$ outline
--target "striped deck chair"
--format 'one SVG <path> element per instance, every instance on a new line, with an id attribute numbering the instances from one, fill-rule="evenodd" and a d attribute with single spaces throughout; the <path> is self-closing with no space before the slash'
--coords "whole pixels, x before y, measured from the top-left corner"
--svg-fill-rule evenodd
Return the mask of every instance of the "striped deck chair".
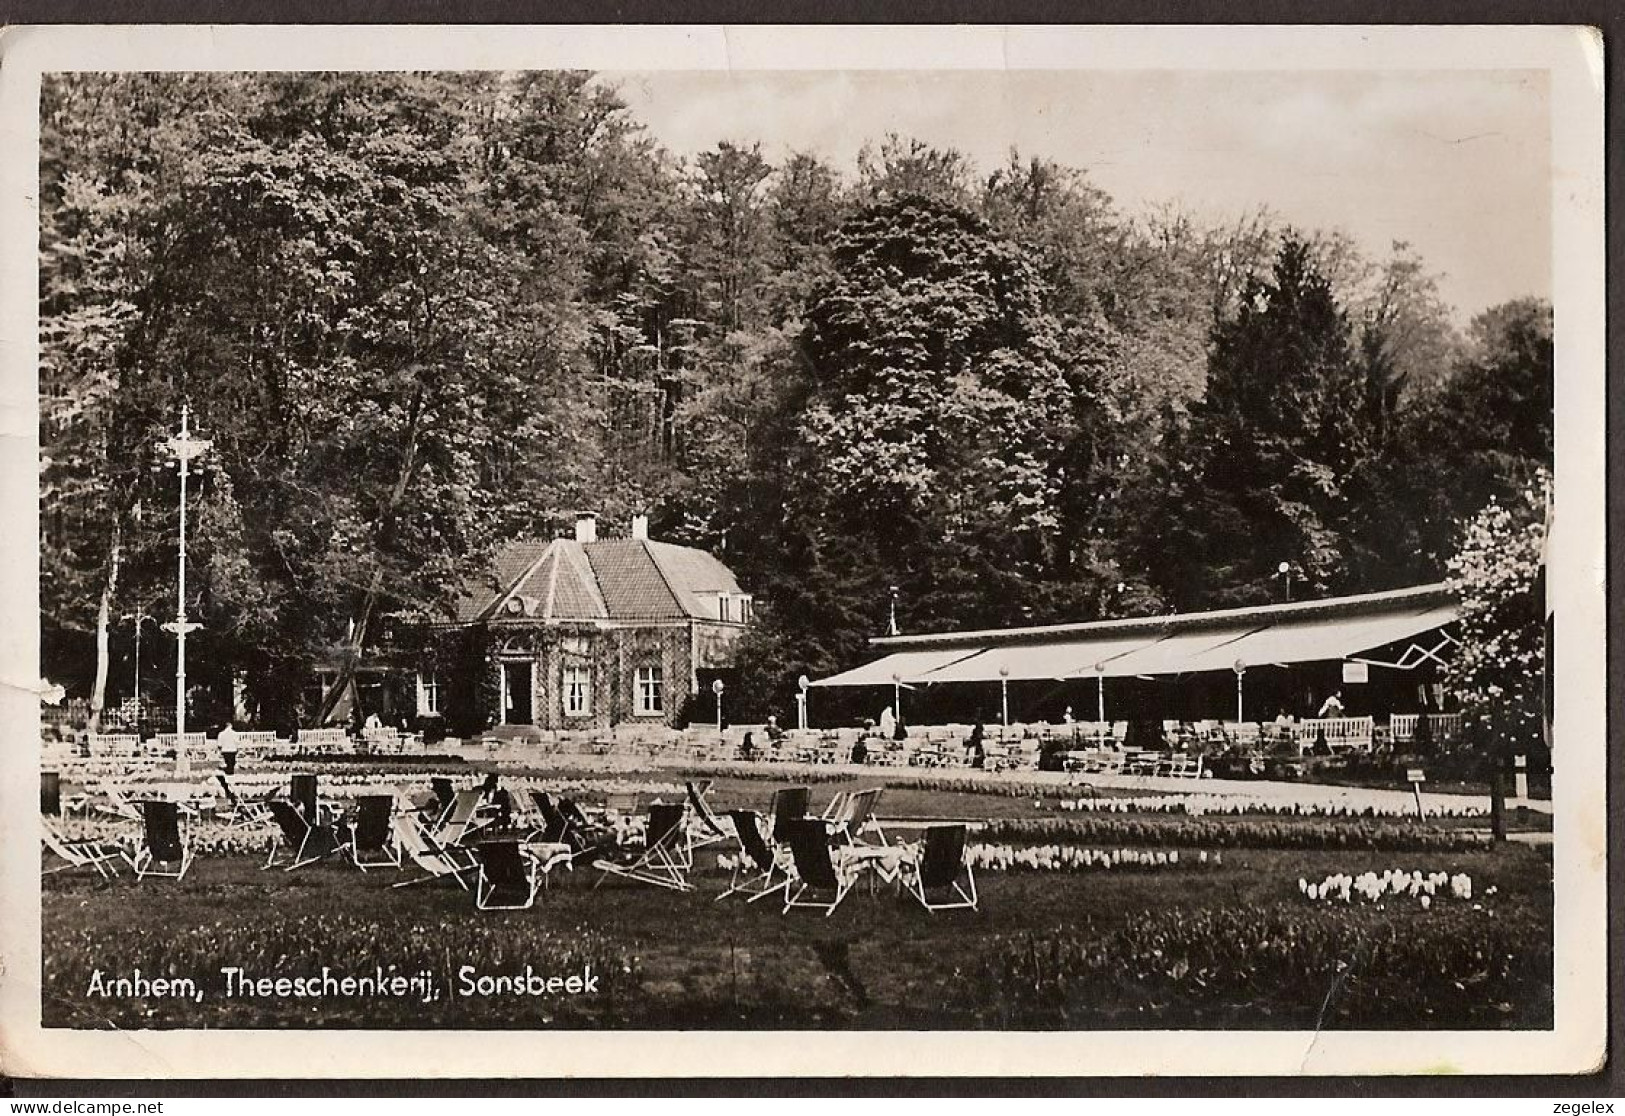
<path id="1" fill-rule="evenodd" d="M 691 891 L 693 886 L 686 876 L 693 865 L 692 851 L 685 825 L 686 805 L 681 803 L 671 804 L 655 803 L 649 807 L 643 850 L 636 858 L 624 864 L 608 860 L 598 860 L 597 867 L 606 874 L 600 877 L 595 886 L 600 885 L 611 874 L 678 891 Z"/>
<path id="2" fill-rule="evenodd" d="M 844 818 L 840 822 L 835 834 L 850 844 L 864 843 L 866 831 L 878 834 L 880 844 L 885 844 L 885 835 L 874 815 L 879 801 L 884 791 L 884 787 L 875 787 L 854 792 L 849 796 Z"/>
<path id="3" fill-rule="evenodd" d="M 906 889 L 930 912 L 961 908 L 975 909 L 978 902 L 973 870 L 966 856 L 967 827 L 963 825 L 927 827 L 917 859 L 905 862 L 903 869 Z M 945 897 L 935 900 L 931 898 L 932 893 L 940 894 L 948 892 Z"/>
<path id="4" fill-rule="evenodd" d="M 45 851 L 63 862 L 53 867 L 42 867 L 42 875 L 49 875 L 78 868 L 92 867 L 104 880 L 117 876 L 116 864 L 126 857 L 117 846 L 109 843 L 89 840 L 67 840 L 52 822 L 42 819 L 42 841 Z"/>
<path id="5" fill-rule="evenodd" d="M 395 842 L 392 819 L 395 809 L 396 796 L 391 794 L 369 794 L 356 797 L 356 818 L 352 831 L 349 849 L 352 861 L 363 872 L 372 867 L 402 867 L 402 852 Z"/>
<path id="6" fill-rule="evenodd" d="M 407 814 L 394 814 L 391 819 L 396 845 L 404 855 L 422 874 L 417 877 L 392 884 L 393 889 L 449 878 L 466 890 L 469 884 L 464 877 L 477 871 L 478 865 L 469 849 L 444 846 L 428 833 L 416 818 Z"/>
<path id="7" fill-rule="evenodd" d="M 855 876 L 852 869 L 832 859 L 826 826 L 822 819 L 802 818 L 788 821 L 785 828 L 792 861 L 791 877 L 784 886 L 785 899 L 784 914 L 797 907 L 823 910 L 826 917 L 832 914 L 851 889 Z M 827 902 L 814 897 L 820 894 L 828 895 Z"/>
<path id="8" fill-rule="evenodd" d="M 236 791 L 224 773 L 216 773 L 214 778 L 222 790 L 229 809 L 223 814 L 217 812 L 216 819 L 224 822 L 231 828 L 242 828 L 263 823 L 270 819 L 270 813 L 267 801 L 251 801 L 243 799 Z"/>
<path id="9" fill-rule="evenodd" d="M 193 859 L 187 832 L 181 821 L 181 813 L 177 803 L 163 800 L 144 800 L 139 804 L 143 822 L 143 832 L 134 853 L 125 856 L 139 879 L 154 876 L 179 880 L 183 878 Z"/>
<path id="10" fill-rule="evenodd" d="M 261 870 L 279 866 L 289 872 L 346 851 L 349 843 L 342 839 L 335 824 L 311 824 L 300 807 L 289 801 L 275 800 L 268 804 L 271 818 L 278 828 L 272 836 L 267 858 Z M 288 861 L 278 860 L 278 854 L 285 849 L 291 854 Z"/>
<path id="11" fill-rule="evenodd" d="M 729 813 L 739 845 L 739 855 L 736 859 L 729 887 L 717 897 L 717 902 L 739 892 L 748 894 L 747 902 L 753 902 L 784 890 L 790 876 L 779 864 L 777 854 L 762 832 L 760 815 L 750 810 L 734 810 Z"/>

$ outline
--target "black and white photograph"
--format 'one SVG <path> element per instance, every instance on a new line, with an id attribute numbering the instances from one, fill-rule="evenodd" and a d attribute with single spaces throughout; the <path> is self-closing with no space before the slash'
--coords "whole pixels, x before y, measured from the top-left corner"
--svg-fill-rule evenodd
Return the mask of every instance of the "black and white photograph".
<path id="1" fill-rule="evenodd" d="M 758 28 L 718 37 L 702 29 L 482 29 L 437 40 L 424 29 L 263 29 L 19 32 L 2 107 L 24 155 L 6 177 L 5 320 L 7 575 L 6 940 L 27 942 L 0 998 L 15 1065 L 146 1074 L 320 1074 L 349 1049 L 397 1073 L 638 1073 L 1584 1072 L 1602 1057 L 1605 1024 L 1600 43 L 1578 28 L 816 30 Z M 964 1067 L 912 1063 L 936 1036 Z"/>

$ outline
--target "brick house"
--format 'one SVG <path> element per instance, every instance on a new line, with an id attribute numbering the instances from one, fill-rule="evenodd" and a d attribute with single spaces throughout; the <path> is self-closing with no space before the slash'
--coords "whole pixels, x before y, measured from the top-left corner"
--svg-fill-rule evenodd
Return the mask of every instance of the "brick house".
<path id="1" fill-rule="evenodd" d="M 486 698 L 492 725 L 548 729 L 601 729 L 624 723 L 678 725 L 690 698 L 701 695 L 697 708 L 707 717 L 714 708 L 710 684 L 733 666 L 733 647 L 750 622 L 752 601 L 723 562 L 702 550 L 648 539 L 646 517 L 634 518 L 629 537 L 599 539 L 594 518 L 578 520 L 574 538 L 514 542 L 498 552 L 492 582 L 469 589 L 459 606 L 456 626 L 483 629 L 487 636 L 486 669 L 493 674 Z M 427 664 L 415 677 L 419 717 L 442 712 L 447 678 Z"/>

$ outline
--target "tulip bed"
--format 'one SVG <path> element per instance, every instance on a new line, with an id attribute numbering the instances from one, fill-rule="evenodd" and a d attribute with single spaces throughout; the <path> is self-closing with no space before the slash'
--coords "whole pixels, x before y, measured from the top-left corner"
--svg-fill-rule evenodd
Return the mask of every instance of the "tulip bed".
<path id="1" fill-rule="evenodd" d="M 1343 849 L 1429 852 L 1466 850 L 1485 846 L 1483 837 L 1459 829 L 1368 819 L 1359 824 L 1313 820 L 1265 821 L 1261 820 L 1116 816 L 1008 819 L 992 822 L 980 835 L 985 839 L 1028 843 L 1115 844 L 1178 848 Z"/>
<path id="2" fill-rule="evenodd" d="M 1179 794 L 1128 797 L 1063 799 L 1059 804 L 1060 810 L 1075 812 L 1136 813 L 1144 812 L 1181 814 L 1191 816 L 1237 816 L 1260 815 L 1346 819 L 1415 818 L 1415 808 L 1407 804 L 1350 803 L 1339 799 L 1334 792 L 1326 797 L 1279 801 L 1235 795 Z M 1437 797 L 1426 802 L 1425 811 L 1427 817 L 1487 818 L 1490 810 L 1478 800 L 1464 797 L 1458 804 Z"/>

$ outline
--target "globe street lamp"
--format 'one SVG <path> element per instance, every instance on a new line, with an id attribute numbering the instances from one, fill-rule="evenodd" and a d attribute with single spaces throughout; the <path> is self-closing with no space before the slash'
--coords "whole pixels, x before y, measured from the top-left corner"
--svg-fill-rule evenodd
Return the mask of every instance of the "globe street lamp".
<path id="1" fill-rule="evenodd" d="M 1243 677 L 1246 671 L 1247 667 L 1244 661 L 1239 658 L 1232 664 L 1236 677 L 1237 723 L 1239 732 L 1239 726 L 1244 722 L 1243 699 Z"/>
<path id="2" fill-rule="evenodd" d="M 716 700 L 716 721 L 718 734 L 722 734 L 723 726 L 723 709 L 722 698 L 725 687 L 723 682 L 720 678 L 713 681 L 711 688 Z"/>
<path id="3" fill-rule="evenodd" d="M 1094 668 L 1097 675 L 1097 723 L 1099 727 L 1100 747 L 1105 747 L 1106 727 L 1104 696 L 1104 688 L 1105 664 L 1103 661 L 1095 663 Z"/>
<path id="4" fill-rule="evenodd" d="M 900 700 L 901 702 L 901 679 L 899 673 L 894 672 L 891 676 L 894 686 L 894 698 L 893 711 L 894 721 L 898 724 L 902 724 Z"/>
<path id="5" fill-rule="evenodd" d="M 805 732 L 808 727 L 808 692 L 810 685 L 810 680 L 806 674 L 801 674 L 796 682 L 800 690 L 797 695 L 798 709 L 798 730 Z"/>
<path id="6" fill-rule="evenodd" d="M 1284 579 L 1285 589 L 1285 599 L 1290 604 L 1291 598 L 1292 565 L 1286 561 L 1282 561 L 1278 566 L 1276 574 Z"/>

